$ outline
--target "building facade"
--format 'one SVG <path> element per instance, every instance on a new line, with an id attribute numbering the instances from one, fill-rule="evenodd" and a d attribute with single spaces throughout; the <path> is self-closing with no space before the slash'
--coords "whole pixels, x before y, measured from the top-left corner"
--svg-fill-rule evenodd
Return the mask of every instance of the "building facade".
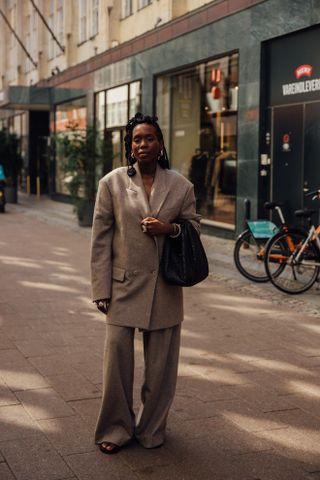
<path id="1" fill-rule="evenodd" d="M 112 169 L 125 164 L 123 141 L 125 123 L 137 111 L 156 114 L 163 130 L 171 166 L 194 182 L 198 211 L 202 214 L 204 228 L 213 233 L 232 236 L 241 229 L 249 206 L 252 219 L 262 215 L 264 200 L 286 201 L 286 217 L 292 216 L 293 209 L 305 206 L 304 190 L 320 185 L 320 169 L 318 175 L 318 125 L 320 121 L 320 66 L 315 47 L 320 39 L 320 0 L 218 0 L 214 1 L 182 0 L 129 0 L 37 1 L 2 0 L 2 11 L 7 20 L 0 18 L 2 36 L 0 112 L 1 121 L 17 131 L 22 138 L 26 174 L 30 179 L 31 191 L 35 193 L 37 176 L 41 178 L 41 191 L 57 196 L 67 194 L 66 181 L 58 154 L 47 155 L 51 134 L 62 134 L 72 125 L 82 128 L 91 123 L 112 146 Z M 9 23 L 23 41 L 30 58 L 22 48 L 9 27 Z M 25 13 L 17 22 L 17 9 Z"/>

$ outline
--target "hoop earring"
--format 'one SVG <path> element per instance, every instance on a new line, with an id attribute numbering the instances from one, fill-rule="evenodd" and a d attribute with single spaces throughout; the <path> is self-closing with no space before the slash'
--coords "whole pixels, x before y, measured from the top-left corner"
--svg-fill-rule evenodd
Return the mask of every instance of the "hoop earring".
<path id="1" fill-rule="evenodd" d="M 160 160 L 163 156 L 163 150 L 160 150 L 157 157 L 157 160 Z"/>

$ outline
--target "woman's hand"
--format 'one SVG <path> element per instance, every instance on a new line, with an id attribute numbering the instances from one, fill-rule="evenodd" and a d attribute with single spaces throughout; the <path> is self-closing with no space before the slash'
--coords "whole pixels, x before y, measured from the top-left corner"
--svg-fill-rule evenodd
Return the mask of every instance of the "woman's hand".
<path id="1" fill-rule="evenodd" d="M 99 311 L 103 312 L 102 313 L 107 315 L 110 302 L 110 299 L 100 299 L 102 300 L 97 300 L 93 303 L 96 303 L 96 305 Z"/>
<path id="2" fill-rule="evenodd" d="M 142 231 L 152 236 L 159 235 L 167 234 L 172 235 L 174 231 L 174 228 L 172 224 L 168 224 L 163 222 L 158 219 L 151 217 L 147 217 L 141 221 L 141 223 Z"/>

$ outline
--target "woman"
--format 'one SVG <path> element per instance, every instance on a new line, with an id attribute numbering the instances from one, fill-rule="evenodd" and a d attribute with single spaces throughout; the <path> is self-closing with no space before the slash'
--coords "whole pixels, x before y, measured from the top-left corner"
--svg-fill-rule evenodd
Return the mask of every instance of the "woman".
<path id="1" fill-rule="evenodd" d="M 156 118 L 137 113 L 129 122 L 126 128 L 125 146 L 128 166 L 115 169 L 100 180 L 96 201 L 93 226 L 91 259 L 93 300 L 101 311 L 107 315 L 107 330 L 104 359 L 102 403 L 95 434 L 95 440 L 103 453 L 113 454 L 135 437 L 144 448 L 154 448 L 163 445 L 168 412 L 174 396 L 177 374 L 181 323 L 183 319 L 183 307 L 182 288 L 166 284 L 161 275 L 159 264 L 166 235 L 179 236 L 179 226 L 172 222 L 178 218 L 189 219 L 198 231 L 200 216 L 196 214 L 193 185 L 181 175 L 170 170 L 162 133 Z M 134 339 L 135 328 L 143 332 L 145 372 L 141 394 L 142 406 L 136 419 L 133 410 Z"/>

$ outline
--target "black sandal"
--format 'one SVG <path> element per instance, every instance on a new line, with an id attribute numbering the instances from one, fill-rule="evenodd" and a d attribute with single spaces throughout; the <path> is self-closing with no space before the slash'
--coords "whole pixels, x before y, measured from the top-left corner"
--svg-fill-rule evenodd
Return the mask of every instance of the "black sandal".
<path id="1" fill-rule="evenodd" d="M 117 453 L 120 449 L 121 447 L 110 442 L 101 442 L 103 443 L 99 444 L 100 451 L 106 454 L 110 454 L 109 455 Z"/>

